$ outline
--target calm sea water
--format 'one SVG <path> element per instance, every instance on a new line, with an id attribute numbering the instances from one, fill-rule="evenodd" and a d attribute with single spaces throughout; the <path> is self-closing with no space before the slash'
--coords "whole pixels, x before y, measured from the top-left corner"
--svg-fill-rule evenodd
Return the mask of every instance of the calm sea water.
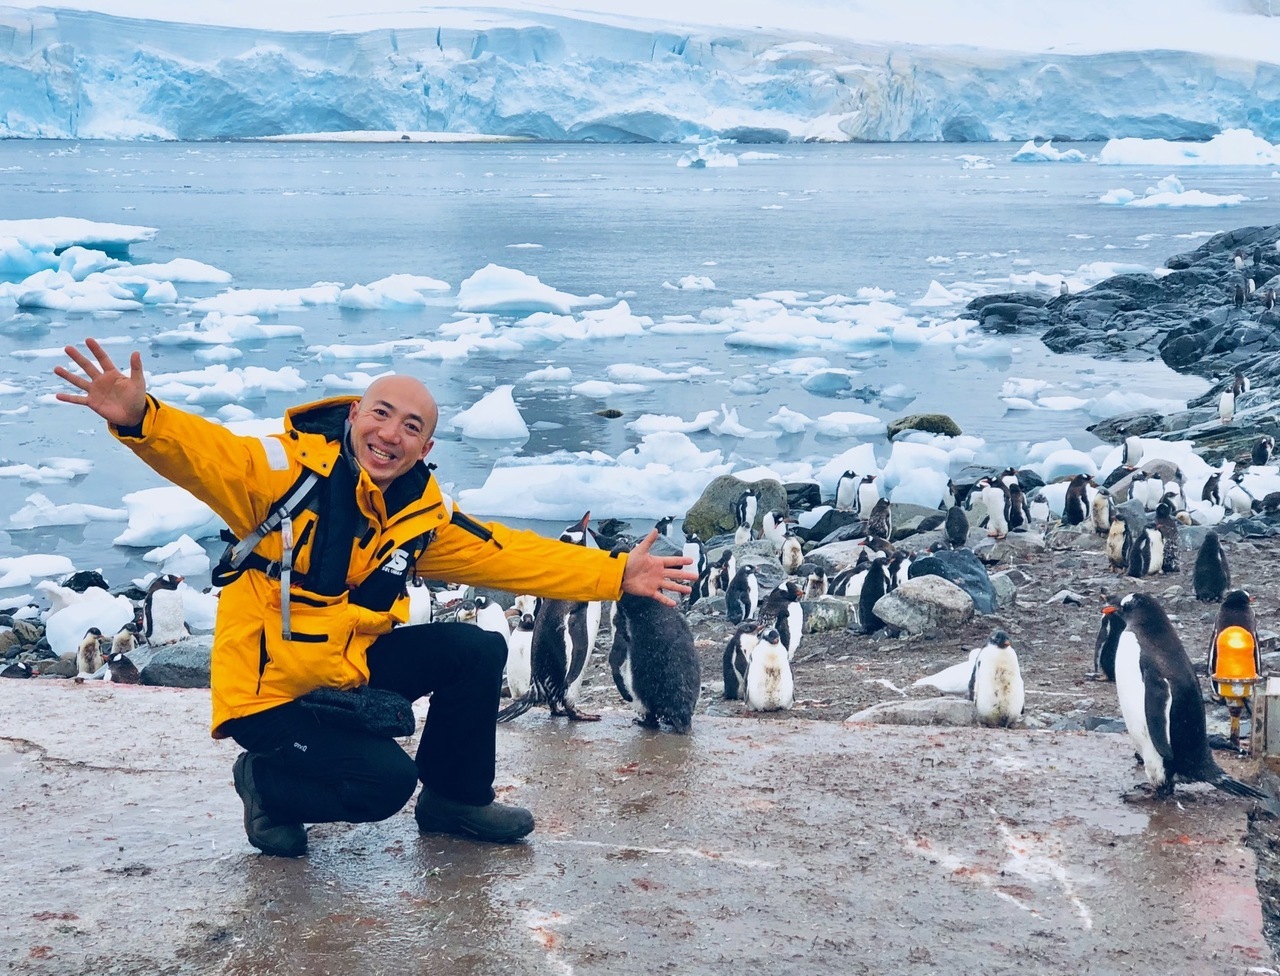
<path id="1" fill-rule="evenodd" d="M 779 157 L 700 171 L 675 166 L 684 147 L 559 145 L 113 144 L 0 141 L 0 218 L 69 216 L 159 227 L 155 241 L 132 249 L 137 263 L 190 257 L 232 272 L 236 288 L 296 288 L 322 281 L 363 284 L 393 273 L 431 274 L 454 285 L 490 262 L 521 269 L 571 294 L 626 295 L 634 312 L 655 317 L 689 314 L 773 289 L 852 295 L 862 286 L 892 290 L 903 305 L 924 295 L 931 281 L 998 283 L 1012 273 L 1070 274 L 1091 261 L 1135 262 L 1151 267 L 1202 242 L 1194 234 L 1274 221 L 1269 168 L 1187 168 L 1178 172 L 1188 189 L 1247 195 L 1251 202 L 1231 209 L 1125 209 L 1096 203 L 1109 188 L 1143 189 L 1169 173 L 1163 168 L 1008 163 L 1016 145 L 776 146 Z M 758 395 L 731 396 L 727 382 L 790 355 L 727 349 L 721 336 L 647 337 L 552 346 L 524 356 L 476 355 L 462 363 L 381 362 L 421 376 L 436 393 L 446 418 L 498 383 L 513 382 L 525 419 L 560 425 L 535 432 L 522 453 L 596 448 L 615 455 L 639 439 L 620 422 L 597 418 L 598 401 L 521 389 L 519 377 L 542 364 L 569 365 L 576 381 L 600 376 L 611 362 L 706 364 L 719 375 L 655 388 L 617 403 L 631 416 L 648 412 L 684 415 L 728 403 L 746 426 L 760 430 L 783 403 L 812 417 L 841 409 L 889 416 L 937 409 L 1012 456 L 1027 443 L 1064 435 L 1083 448 L 1093 445 L 1085 412 L 1008 412 L 997 395 L 1006 376 L 1046 379 L 1057 392 L 1095 398 L 1117 388 L 1182 399 L 1205 389 L 1203 381 L 1176 375 L 1160 365 L 1117 364 L 1049 354 L 1035 338 L 1019 338 L 1010 357 L 988 361 L 956 358 L 950 347 L 879 348 L 865 361 L 825 353 L 833 366 L 861 368 L 870 387 L 904 384 L 916 398 L 900 409 L 813 397 L 793 378 L 769 378 Z M 36 401 L 61 385 L 49 372 L 57 360 L 16 358 L 13 352 L 57 347 L 91 334 L 149 336 L 176 325 L 176 313 L 159 309 L 119 316 L 20 315 L 0 309 L 0 377 L 26 391 L 0 405 L 32 404 L 29 415 L 0 419 L 8 461 L 34 463 L 50 455 L 79 455 L 95 461 L 95 472 L 70 484 L 34 486 L 6 479 L 0 489 L 0 558 L 27 552 L 62 552 L 79 564 L 144 570 L 135 553 L 111 548 L 120 523 L 5 533 L 6 517 L 37 489 L 56 502 L 87 501 L 114 506 L 126 491 L 161 483 L 78 409 Z M 362 312 L 323 308 L 281 315 L 274 321 L 304 326 L 304 339 L 255 344 L 236 365 L 295 366 L 326 396 L 320 377 L 359 365 L 317 361 L 308 345 L 428 335 L 452 315 L 443 302 L 426 310 Z M 829 458 L 850 444 L 807 436 L 740 442 L 700 433 L 694 440 L 746 461 Z M 443 435 L 433 456 L 457 490 L 481 485 L 494 457 L 513 448 Z M 197 367 L 186 349 L 146 350 L 146 368 L 158 372 Z M 673 291 L 662 286 L 692 273 L 712 277 L 716 292 Z M 276 415 L 311 392 L 247 403 L 259 416 Z M 960 153 L 986 156 L 992 168 L 964 168 Z M 179 286 L 184 297 L 214 294 L 216 289 Z"/>

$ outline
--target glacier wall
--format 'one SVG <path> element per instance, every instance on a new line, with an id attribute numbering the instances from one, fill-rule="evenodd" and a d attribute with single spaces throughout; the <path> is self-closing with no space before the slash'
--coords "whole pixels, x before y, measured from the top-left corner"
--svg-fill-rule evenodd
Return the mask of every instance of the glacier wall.
<path id="1" fill-rule="evenodd" d="M 1204 139 L 1226 128 L 1247 128 L 1271 142 L 1280 142 L 1280 69 L 1276 64 L 1168 50 L 1071 56 L 1031 55 L 987 49 L 871 45 L 822 36 L 714 28 L 693 32 L 614 25 L 556 15 L 527 13 L 466 28 L 287 33 L 128 19 L 74 10 L 0 8 L 0 137 L 215 140 L 342 130 L 438 131 L 523 136 L 566 141 L 676 141 L 717 136 L 752 142 L 800 140 L 907 141 L 1101 140 L 1116 137 Z"/>

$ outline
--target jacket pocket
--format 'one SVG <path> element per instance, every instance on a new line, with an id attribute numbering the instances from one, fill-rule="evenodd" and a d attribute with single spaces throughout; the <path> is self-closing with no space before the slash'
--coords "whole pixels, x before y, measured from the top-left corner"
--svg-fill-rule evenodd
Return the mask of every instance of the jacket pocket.
<path id="1" fill-rule="evenodd" d="M 290 591 L 290 635 L 285 638 L 278 590 L 272 594 L 264 611 L 259 654 L 258 694 L 296 698 L 317 687 L 349 687 L 360 683 L 362 676 L 348 661 L 347 651 L 353 637 L 357 617 L 344 592 L 335 598 L 296 588 Z"/>

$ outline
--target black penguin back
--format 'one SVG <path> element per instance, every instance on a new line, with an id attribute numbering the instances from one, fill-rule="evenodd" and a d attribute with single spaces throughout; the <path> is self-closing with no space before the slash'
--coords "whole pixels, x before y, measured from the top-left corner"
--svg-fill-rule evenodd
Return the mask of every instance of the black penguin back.
<path id="1" fill-rule="evenodd" d="M 1088 503 L 1086 487 L 1088 480 L 1087 476 L 1077 475 L 1070 482 L 1065 497 L 1063 519 L 1066 524 L 1071 525 L 1082 524 L 1088 516 Z"/>
<path id="2" fill-rule="evenodd" d="M 1118 612 L 1118 599 L 1110 596 L 1102 609 L 1102 617 L 1095 645 L 1094 673 L 1108 681 L 1115 682 L 1115 659 L 1119 639 L 1125 628 L 1124 618 Z"/>
<path id="3" fill-rule="evenodd" d="M 700 666 L 691 630 L 682 613 L 651 598 L 624 593 L 616 608 L 626 634 L 631 666 L 631 688 L 641 712 L 640 723 L 656 728 L 660 720 L 668 722 L 674 731 L 683 734 L 689 732 L 700 689 Z"/>
<path id="4" fill-rule="evenodd" d="M 887 568 L 883 559 L 875 559 L 868 567 L 859 597 L 859 620 L 865 634 L 873 633 L 884 627 L 884 622 L 874 614 L 874 604 L 889 591 L 889 580 Z"/>
<path id="5" fill-rule="evenodd" d="M 955 549 L 966 545 L 969 531 L 969 522 L 964 510 L 957 505 L 948 509 L 945 520 L 945 536 L 948 543 Z"/>
<path id="6" fill-rule="evenodd" d="M 1206 536 L 1197 555 L 1193 570 L 1193 589 L 1197 600 L 1208 602 L 1219 602 L 1230 586 L 1231 580 L 1229 565 L 1218 535 L 1211 531 Z"/>

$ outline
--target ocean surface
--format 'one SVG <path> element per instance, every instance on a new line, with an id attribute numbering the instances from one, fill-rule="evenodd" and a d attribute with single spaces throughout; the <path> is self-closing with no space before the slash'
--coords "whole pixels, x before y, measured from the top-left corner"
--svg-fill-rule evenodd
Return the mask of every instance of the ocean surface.
<path id="1" fill-rule="evenodd" d="M 1009 162 L 1017 145 L 870 145 L 743 147 L 775 158 L 745 158 L 737 167 L 681 168 L 676 163 L 688 146 L 57 143 L 0 141 L 0 218 L 72 217 L 157 227 L 156 239 L 131 249 L 134 263 L 191 258 L 231 272 L 235 288 L 302 288 L 318 282 L 367 283 L 397 273 L 434 276 L 454 289 L 424 309 L 352 311 L 324 305 L 263 320 L 304 327 L 304 337 L 246 344 L 237 366 L 296 367 L 313 389 L 244 402 L 258 417 L 276 416 L 293 403 L 335 394 L 321 382 L 326 373 L 396 369 L 420 376 L 434 391 L 446 420 L 499 384 L 510 383 L 533 436 L 522 445 L 470 440 L 443 430 L 431 458 L 453 491 L 479 487 L 498 456 L 598 449 L 614 457 L 641 439 L 624 424 L 642 413 L 692 416 L 727 404 L 760 438 L 691 434 L 701 450 L 717 449 L 740 465 L 830 459 L 856 442 L 806 433 L 775 437 L 766 422 L 783 405 L 812 417 L 852 410 L 890 419 L 908 412 L 943 411 L 985 442 L 991 459 L 1016 461 L 1032 443 L 1063 437 L 1085 450 L 1099 443 L 1084 428 L 1097 419 L 1086 410 L 1010 410 L 999 395 L 1009 377 L 1045 381 L 1050 394 L 1092 400 L 1116 390 L 1181 400 L 1204 391 L 1206 383 L 1155 364 L 1116 363 L 1049 353 L 1035 337 L 1016 336 L 995 354 L 973 355 L 951 343 L 879 345 L 857 354 L 729 347 L 721 335 L 646 336 L 566 342 L 515 355 L 473 354 L 462 362 L 323 360 L 307 347 L 429 335 L 454 318 L 457 284 L 489 263 L 519 269 L 564 292 L 624 298 L 638 316 L 692 316 L 770 291 L 805 292 L 811 300 L 878 287 L 912 314 L 931 320 L 960 315 L 964 306 L 915 308 L 933 282 L 994 292 L 1013 290 L 1011 275 L 1075 276 L 1094 261 L 1156 266 L 1223 229 L 1275 222 L 1268 195 L 1279 186 L 1270 167 L 1190 167 L 1176 172 L 1187 189 L 1249 197 L 1241 206 L 1144 208 L 1103 205 L 1097 199 L 1116 187 L 1141 193 L 1170 173 L 1168 168 Z M 29 406 L 27 413 L 0 415 L 0 458 L 13 465 L 68 455 L 93 461 L 93 471 L 68 483 L 42 484 L 0 478 L 0 559 L 25 553 L 60 553 L 82 567 L 102 567 L 114 584 L 147 571 L 140 551 L 111 546 L 123 523 L 7 530 L 8 516 L 37 490 L 57 504 L 81 501 L 118 507 L 122 494 L 162 482 L 112 440 L 89 412 L 47 400 L 62 384 L 50 372 L 61 357 L 35 354 L 94 336 L 136 336 L 149 373 L 202 368 L 189 347 L 147 347 L 146 339 L 191 318 L 175 307 L 106 316 L 19 311 L 0 307 L 0 379 L 22 390 L 0 398 L 0 411 Z M 602 401 L 572 394 L 568 384 L 533 386 L 520 378 L 543 365 L 570 366 L 574 383 L 601 377 L 615 363 L 707 368 L 709 374 Z M 769 370 L 780 360 L 812 355 L 860 373 L 855 383 L 894 394 L 863 401 L 816 396 L 800 386 L 803 376 Z M 669 287 L 689 274 L 712 278 L 713 292 Z M 638 514 L 611 511 L 608 498 L 581 500 L 596 516 Z M 219 287 L 179 285 L 183 300 L 217 294 Z M 734 393 L 731 382 L 753 377 L 755 392 Z M 625 412 L 617 421 L 595 415 L 607 405 Z M 1094 155 L 1100 145 L 1060 145 Z"/>

